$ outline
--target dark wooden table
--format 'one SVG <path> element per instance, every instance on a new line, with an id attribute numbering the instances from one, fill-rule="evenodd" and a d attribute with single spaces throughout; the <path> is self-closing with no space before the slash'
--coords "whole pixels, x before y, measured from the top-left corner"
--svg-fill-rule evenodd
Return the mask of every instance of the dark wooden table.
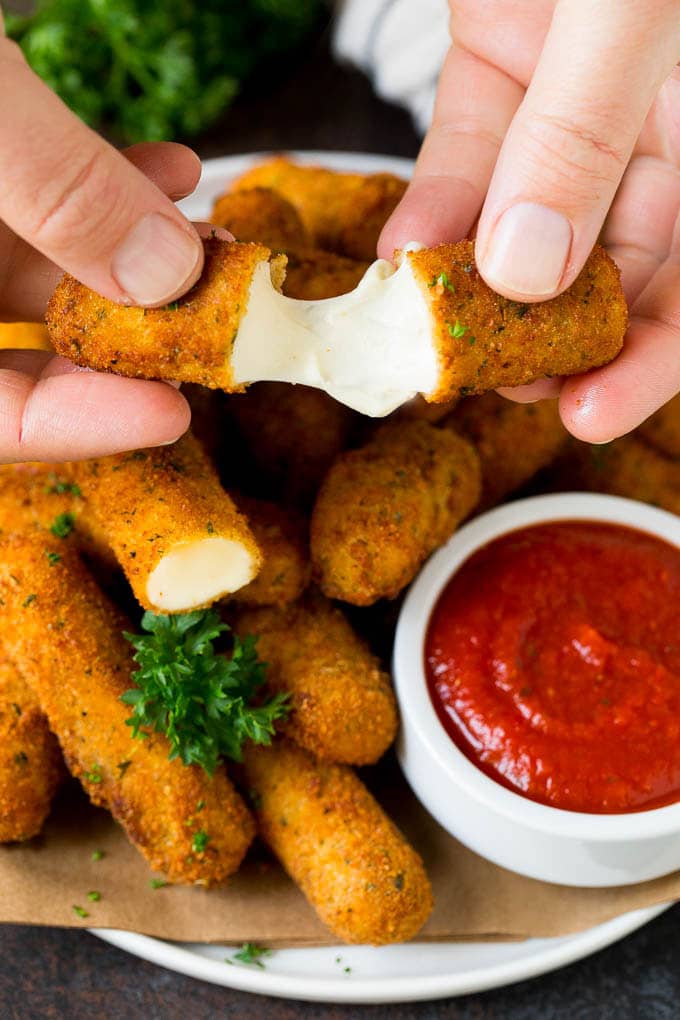
<path id="1" fill-rule="evenodd" d="M 429 1020 L 452 1017 L 467 1020 L 609 1020 L 663 1020 L 680 1016 L 680 908 L 674 908 L 620 943 L 562 971 L 498 991 L 431 1003 L 361 1007 L 324 1005 L 277 1000 L 219 988 L 179 976 L 135 959 L 83 932 L 8 926 L 0 929 L 0 1020 L 36 1020 L 42 1018 L 85 1020 L 177 1018 L 239 1020 L 348 1020 L 357 1016 L 369 1020 Z M 279 84 L 276 94 L 244 97 L 224 118 L 220 124 L 194 145 L 203 157 L 274 148 L 310 148 L 365 151 L 414 156 L 419 146 L 408 115 L 376 100 L 363 76 L 334 66 L 323 43 L 313 49 L 294 74 Z"/>

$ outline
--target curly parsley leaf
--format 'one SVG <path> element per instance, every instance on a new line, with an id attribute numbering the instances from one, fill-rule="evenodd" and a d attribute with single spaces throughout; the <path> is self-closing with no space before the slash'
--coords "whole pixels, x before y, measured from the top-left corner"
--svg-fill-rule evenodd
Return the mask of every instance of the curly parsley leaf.
<path id="1" fill-rule="evenodd" d="M 261 947 L 254 943 L 246 942 L 238 952 L 234 953 L 232 958 L 225 961 L 230 963 L 235 960 L 241 963 L 249 965 L 254 965 L 264 970 L 264 965 L 261 960 L 271 955 L 272 951 L 264 947 Z"/>
<path id="2" fill-rule="evenodd" d="M 134 658 L 140 668 L 131 676 L 136 685 L 120 698 L 133 709 L 128 722 L 135 737 L 145 737 L 149 731 L 162 732 L 170 742 L 170 759 L 180 758 L 185 765 L 198 764 L 212 776 L 221 758 L 241 761 L 243 744 L 248 740 L 261 744 L 269 744 L 275 731 L 274 723 L 288 714 L 288 694 L 278 694 L 255 705 L 253 700 L 265 681 L 265 665 L 256 657 L 257 636 L 234 637 L 231 655 L 217 654 L 214 641 L 229 629 L 212 609 L 172 616 L 162 616 L 147 612 L 142 619 L 143 635 L 124 634 L 135 650 Z"/>

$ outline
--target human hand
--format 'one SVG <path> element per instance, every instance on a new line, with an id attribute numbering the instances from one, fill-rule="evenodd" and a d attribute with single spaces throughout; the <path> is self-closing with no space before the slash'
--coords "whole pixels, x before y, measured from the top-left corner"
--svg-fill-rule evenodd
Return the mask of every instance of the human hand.
<path id="1" fill-rule="evenodd" d="M 623 352 L 612 364 L 562 382 L 550 379 L 503 393 L 521 401 L 559 395 L 562 419 L 572 434 L 588 442 L 605 442 L 631 430 L 680 390 L 680 73 L 680 2 L 671 0 L 451 0 L 453 42 L 441 76 L 433 122 L 420 153 L 413 182 L 383 232 L 378 250 L 385 258 L 410 239 L 430 245 L 467 236 L 477 223 L 477 266 L 488 284 L 503 295 L 527 302 L 548 299 L 570 286 L 599 236 L 619 266 L 632 317 Z"/>
<path id="2" fill-rule="evenodd" d="M 200 176 L 199 158 L 184 146 L 163 143 L 136 145 L 121 155 L 77 119 L 29 68 L 17 46 L 3 37 L 0 14 L 0 182 L 0 321 L 39 320 L 61 271 L 66 270 L 93 289 L 114 300 L 148 306 L 167 304 L 186 291 L 199 278 L 204 254 L 196 228 L 185 219 L 171 201 L 192 192 Z M 184 397 L 171 385 L 85 371 L 45 351 L 4 351 L 0 351 L 0 463 L 27 460 L 71 460 L 175 441 L 186 429 L 191 415 Z"/>

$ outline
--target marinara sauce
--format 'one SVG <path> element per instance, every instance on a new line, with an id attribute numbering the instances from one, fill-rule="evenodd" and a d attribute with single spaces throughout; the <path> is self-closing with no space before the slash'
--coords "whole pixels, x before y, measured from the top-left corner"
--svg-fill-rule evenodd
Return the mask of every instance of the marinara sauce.
<path id="1" fill-rule="evenodd" d="M 458 747 L 491 778 L 530 799 L 562 809 L 594 813 L 617 813 L 655 808 L 680 800 L 680 550 L 653 536 L 621 526 L 584 521 L 566 521 L 533 526 L 504 535 L 473 554 L 453 576 L 434 607 L 426 639 L 426 670 L 431 698 L 446 730 Z"/>

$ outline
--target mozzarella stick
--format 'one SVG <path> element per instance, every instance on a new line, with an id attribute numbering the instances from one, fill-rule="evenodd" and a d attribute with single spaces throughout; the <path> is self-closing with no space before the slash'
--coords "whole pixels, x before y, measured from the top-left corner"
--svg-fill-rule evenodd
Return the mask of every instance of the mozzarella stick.
<path id="1" fill-rule="evenodd" d="M 221 767 L 211 779 L 199 766 L 184 766 L 178 758 L 170 762 L 168 740 L 153 732 L 144 740 L 134 738 L 126 721 L 131 711 L 119 698 L 133 686 L 131 649 L 122 632 L 126 623 L 98 588 L 76 555 L 53 542 L 46 550 L 43 539 L 30 536 L 0 540 L 0 613 L 7 652 L 34 692 L 62 748 L 69 771 L 78 778 L 94 804 L 108 808 L 152 868 L 165 874 L 170 882 L 209 885 L 220 882 L 237 869 L 253 836 L 253 820 Z M 49 556 L 56 551 L 61 558 L 56 562 Z"/>
<path id="2" fill-rule="evenodd" d="M 241 612 L 234 623 L 237 634 L 258 634 L 258 654 L 267 664 L 267 687 L 274 692 L 284 691 L 290 694 L 291 713 L 281 730 L 320 759 L 346 764 L 363 765 L 377 762 L 394 740 L 398 722 L 396 704 L 389 678 L 367 646 L 355 633 L 341 611 L 320 596 L 309 596 L 300 603 L 281 609 L 267 608 Z"/>
<path id="3" fill-rule="evenodd" d="M 196 285 L 185 297 L 160 310 L 121 306 L 96 295 L 66 275 L 51 298 L 46 321 L 57 352 L 83 365 L 124 374 L 199 383 L 237 393 L 256 380 L 298 383 L 318 388 L 363 414 L 382 417 L 420 393 L 430 402 L 445 402 L 459 396 L 531 382 L 543 376 L 576 374 L 610 361 L 620 351 L 627 323 L 627 311 L 617 268 L 601 247 L 595 249 L 570 290 L 549 301 L 528 305 L 509 301 L 490 290 L 475 269 L 473 241 L 402 252 L 398 269 L 381 259 L 370 266 L 354 291 L 322 300 L 299 300 L 280 294 L 285 255 L 269 263 L 269 250 L 259 245 L 206 239 L 204 273 Z"/>
<path id="4" fill-rule="evenodd" d="M 237 240 L 262 244 L 274 251 L 285 251 L 294 247 L 310 247 L 311 240 L 296 208 L 281 194 L 264 186 L 222 194 L 215 202 L 211 216 L 211 222 L 230 231 Z"/>
<path id="5" fill-rule="evenodd" d="M 262 556 L 262 565 L 256 577 L 248 584 L 233 594 L 232 598 L 242 605 L 257 606 L 283 606 L 293 602 L 299 598 L 309 582 L 311 571 L 305 522 L 296 513 L 270 502 L 243 496 L 239 494 L 234 497 L 238 508 L 246 517 Z"/>
<path id="6" fill-rule="evenodd" d="M 591 491 L 622 496 L 646 502 L 675 514 L 680 514 L 680 463 L 665 456 L 633 434 L 604 445 L 591 446 L 584 443 L 574 443 L 572 453 L 578 467 L 578 480 L 581 486 Z"/>
<path id="7" fill-rule="evenodd" d="M 369 605 L 381 598 L 393 598 L 411 581 L 426 558 L 452 534 L 459 522 L 472 511 L 480 496 L 480 465 L 473 445 L 450 430 L 437 428 L 424 421 L 395 420 L 383 425 L 363 447 L 340 455 L 321 485 L 311 517 L 310 544 L 314 573 L 325 595 L 358 605 Z"/>
<path id="8" fill-rule="evenodd" d="M 356 173 L 341 173 L 317 166 L 301 166 L 282 157 L 278 157 L 250 169 L 232 184 L 232 189 L 237 192 L 254 188 L 267 188 L 275 191 L 293 205 L 299 214 L 314 243 L 320 247 L 359 259 L 374 259 L 380 231 L 407 189 L 407 182 L 389 173 L 362 174 Z"/>
<path id="9" fill-rule="evenodd" d="M 680 393 L 664 405 L 639 426 L 637 433 L 643 440 L 665 456 L 672 458 L 680 459 Z"/>
<path id="10" fill-rule="evenodd" d="M 58 742 L 49 729 L 48 724 L 35 696 L 2 649 L 0 653 L 0 843 L 27 840 L 39 833 L 49 812 L 53 797 L 65 773 Z"/>
<path id="11" fill-rule="evenodd" d="M 349 766 L 317 763 L 311 755 L 282 738 L 266 749 L 251 748 L 246 752 L 244 770 L 256 815 L 259 833 L 329 929 L 345 942 L 379 945 L 410 940 L 419 931 L 432 910 L 432 891 L 421 859 Z"/>
<path id="12" fill-rule="evenodd" d="M 0 466 L 0 535 L 30 532 L 45 533 L 48 539 L 52 537 L 74 544 L 89 562 L 107 574 L 118 565 L 110 548 L 106 534 L 86 505 L 78 486 L 72 479 L 73 464 L 22 463 Z"/>
<path id="13" fill-rule="evenodd" d="M 139 603 L 146 609 L 163 614 L 189 611 L 206 605 L 247 585 L 256 576 L 261 560 L 259 549 L 246 521 L 222 487 L 216 472 L 199 443 L 190 433 L 174 444 L 74 464 L 74 476 L 87 502 L 88 510 L 105 531 L 110 545 L 126 575 Z"/>
<path id="14" fill-rule="evenodd" d="M 482 481 L 482 494 L 477 510 L 483 510 L 498 504 L 503 498 L 529 481 L 537 472 L 551 463 L 564 448 L 569 436 L 561 421 L 557 401 L 547 400 L 523 404 L 508 400 L 494 393 L 488 393 L 483 396 L 464 400 L 444 422 L 444 426 L 452 428 L 472 442 L 480 458 Z"/>

